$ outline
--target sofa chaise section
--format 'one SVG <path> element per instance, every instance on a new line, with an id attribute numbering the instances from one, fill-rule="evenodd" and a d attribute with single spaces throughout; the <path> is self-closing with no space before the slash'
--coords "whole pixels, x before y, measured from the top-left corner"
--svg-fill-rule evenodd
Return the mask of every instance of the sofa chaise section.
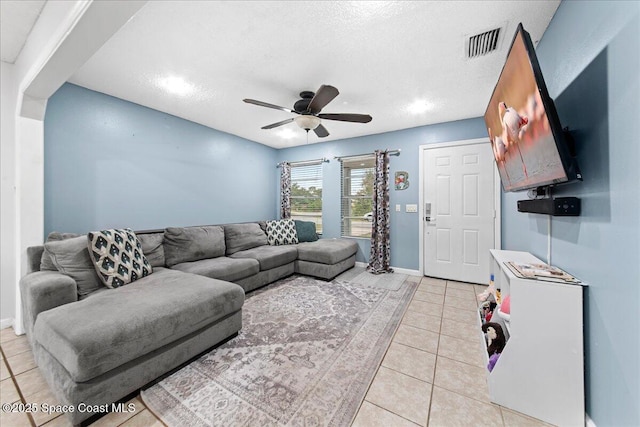
<path id="1" fill-rule="evenodd" d="M 157 267 L 154 273 L 120 289 L 98 293 L 74 304 L 66 304 L 39 314 L 34 327 L 34 337 L 41 347 L 60 362 L 75 382 L 84 382 L 99 376 L 119 366 L 218 322 L 222 319 L 239 312 L 244 301 L 244 291 L 235 284 Z M 237 331 L 228 331 L 229 336 Z"/>
<path id="2" fill-rule="evenodd" d="M 353 240 L 349 239 L 321 239 L 314 242 L 306 242 L 297 244 L 298 259 L 295 262 L 295 272 L 301 274 L 317 277 L 327 280 L 331 280 L 339 274 L 355 265 L 356 254 L 358 247 L 357 243 Z"/>
<path id="3" fill-rule="evenodd" d="M 154 265 L 153 273 L 134 282 L 116 289 L 103 288 L 81 296 L 79 287 L 74 278 L 54 270 L 36 271 L 47 256 L 42 247 L 29 248 L 31 272 L 22 278 L 20 284 L 24 314 L 24 325 L 38 366 L 61 404 L 78 406 L 81 402 L 87 405 L 104 405 L 117 401 L 194 357 L 237 333 L 242 327 L 241 307 L 244 301 L 244 290 L 233 283 L 160 267 L 163 263 L 163 234 L 153 233 L 140 239 L 144 250 L 148 252 Z M 91 416 L 94 412 L 77 410 L 66 415 L 76 425 Z"/>

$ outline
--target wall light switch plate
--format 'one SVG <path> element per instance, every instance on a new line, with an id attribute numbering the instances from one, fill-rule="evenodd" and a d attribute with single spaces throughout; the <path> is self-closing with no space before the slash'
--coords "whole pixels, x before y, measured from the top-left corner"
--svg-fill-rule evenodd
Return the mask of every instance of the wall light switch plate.
<path id="1" fill-rule="evenodd" d="M 401 206 L 400 204 L 396 204 L 395 206 L 395 210 L 398 212 L 402 211 L 401 210 Z"/>
<path id="2" fill-rule="evenodd" d="M 417 204 L 407 204 L 406 207 L 406 212 L 409 213 L 416 213 L 417 211 Z"/>

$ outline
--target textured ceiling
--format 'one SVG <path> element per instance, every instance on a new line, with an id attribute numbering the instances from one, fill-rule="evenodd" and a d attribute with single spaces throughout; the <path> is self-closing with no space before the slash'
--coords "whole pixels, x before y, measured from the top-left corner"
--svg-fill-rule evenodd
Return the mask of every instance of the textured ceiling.
<path id="1" fill-rule="evenodd" d="M 14 63 L 22 49 L 46 1 L 42 0 L 0 0 L 0 60 L 9 63 Z"/>
<path id="2" fill-rule="evenodd" d="M 430 124 L 481 116 L 497 80 L 513 35 L 519 22 L 530 32 L 535 44 L 541 38 L 560 1 L 459 1 L 348 2 L 318 1 L 225 2 L 209 1 L 150 1 L 79 70 L 69 79 L 72 83 L 127 100 L 276 148 L 307 144 L 305 132 L 292 123 L 270 130 L 261 130 L 262 126 L 293 117 L 290 113 L 243 103 L 241 99 L 250 98 L 290 108 L 303 90 L 315 91 L 322 83 L 338 87 L 340 95 L 323 109 L 323 113 L 361 113 L 373 115 L 373 120 L 367 124 L 322 121 L 331 136 L 321 139 L 310 132 L 309 143 L 373 134 Z M 501 26 L 504 33 L 496 51 L 476 59 L 465 59 L 465 38 Z M 182 79 L 183 94 L 172 93 L 162 86 L 169 79 Z M 408 108 L 415 103 L 423 105 L 423 112 L 413 114 Z"/>

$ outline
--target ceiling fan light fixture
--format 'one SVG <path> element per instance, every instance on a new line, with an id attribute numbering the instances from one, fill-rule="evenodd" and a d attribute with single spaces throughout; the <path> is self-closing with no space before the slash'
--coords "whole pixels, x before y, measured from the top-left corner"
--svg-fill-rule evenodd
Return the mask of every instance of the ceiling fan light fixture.
<path id="1" fill-rule="evenodd" d="M 315 129 L 320 125 L 321 119 L 315 116 L 309 115 L 300 115 L 295 118 L 295 122 L 299 127 L 308 131 Z"/>

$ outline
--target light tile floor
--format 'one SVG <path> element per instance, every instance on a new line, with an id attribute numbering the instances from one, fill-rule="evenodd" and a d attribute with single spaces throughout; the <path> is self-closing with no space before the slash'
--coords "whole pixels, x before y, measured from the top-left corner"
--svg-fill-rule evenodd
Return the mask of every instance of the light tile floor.
<path id="1" fill-rule="evenodd" d="M 532 426 L 549 426 L 540 421 L 489 402 L 484 352 L 478 326 L 476 294 L 487 288 L 483 286 L 438 279 L 411 277 L 407 280 L 419 280 L 420 284 L 410 304 L 354 421 L 353 426 L 361 427 L 390 426 Z"/>
<path id="2" fill-rule="evenodd" d="M 419 286 L 392 341 L 354 421 L 353 426 L 361 427 L 390 426 L 519 426 L 535 427 L 549 425 L 539 421 L 489 402 L 483 350 L 477 323 L 477 309 L 476 294 L 482 292 L 483 286 L 424 277 L 408 277 L 410 281 L 419 282 Z M 11 328 L 0 331 L 0 403 L 28 402 L 55 405 L 55 400 L 34 362 L 25 336 L 16 336 Z M 97 420 L 92 426 L 160 426 L 164 425 L 146 408 L 139 396 L 127 403 L 134 403 L 135 411 L 127 413 L 111 413 Z M 59 413 L 15 413 L 0 411 L 0 426 L 69 426 L 67 418 Z"/>

